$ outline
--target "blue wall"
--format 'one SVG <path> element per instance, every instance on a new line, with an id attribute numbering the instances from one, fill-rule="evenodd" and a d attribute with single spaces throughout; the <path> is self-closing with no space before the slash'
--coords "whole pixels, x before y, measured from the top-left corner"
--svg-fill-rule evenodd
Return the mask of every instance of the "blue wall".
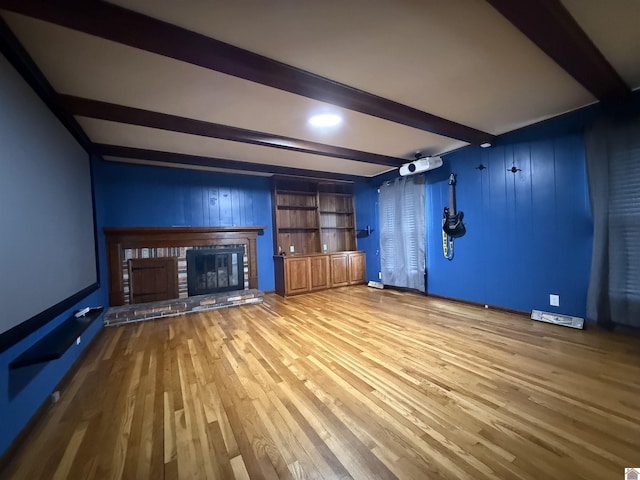
<path id="1" fill-rule="evenodd" d="M 81 335 L 81 345 L 75 344 L 59 359 L 36 365 L 9 371 L 9 363 L 29 348 L 66 319 L 75 311 L 86 306 L 106 306 L 107 298 L 106 289 L 101 288 L 22 341 L 14 345 L 0 355 L 0 456 L 4 453 L 31 418 L 47 400 L 55 388 L 102 327 L 102 317 L 93 322 L 89 328 Z"/>
<path id="2" fill-rule="evenodd" d="M 585 317 L 587 292 L 591 257 L 592 227 L 588 194 L 583 136 L 584 125 L 595 115 L 592 109 L 540 124 L 499 138 L 496 146 L 488 149 L 467 148 L 445 156 L 443 167 L 427 173 L 427 293 L 523 311 L 541 309 Z M 441 230 L 442 210 L 448 203 L 448 180 L 450 171 L 457 174 L 457 206 L 465 215 L 466 235 L 455 241 L 455 257 L 452 262 L 443 257 Z M 377 186 L 390 175 L 384 175 L 372 183 L 359 186 L 356 197 L 358 217 L 363 210 L 372 213 L 367 219 L 377 231 L 379 224 L 377 213 Z M 373 236 L 367 241 L 359 241 L 358 246 L 367 252 L 368 277 L 373 280 L 379 270 L 379 236 Z M 560 295 L 560 307 L 552 307 L 549 303 L 549 294 Z M 520 170 L 515 173 L 508 171 L 513 165 Z M 485 166 L 484 170 L 476 169 L 481 164 Z"/>
<path id="3" fill-rule="evenodd" d="M 499 146 L 489 149 L 472 148 L 447 156 L 445 170 L 457 173 L 456 197 L 458 209 L 464 212 L 467 235 L 455 241 L 455 256 L 453 261 L 446 260 L 442 253 L 441 225 L 442 209 L 448 202 L 448 184 L 446 180 L 427 184 L 429 216 L 427 231 L 428 293 L 524 311 L 540 309 L 584 317 L 591 256 L 592 231 L 582 135 L 573 135 L 559 138 Z M 561 307 L 550 307 L 548 294 L 559 294 Z M 514 173 L 509 170 L 513 165 L 520 170 Z M 482 170 L 475 168 L 481 163 L 487 168 Z"/>
<path id="4" fill-rule="evenodd" d="M 357 249 L 366 251 L 366 271 L 368 280 L 379 281 L 378 274 L 380 270 L 379 248 L 380 240 L 378 223 L 379 225 L 378 195 L 376 187 L 364 182 L 360 182 L 355 184 L 355 204 L 357 239 Z M 365 233 L 368 225 L 372 231 L 369 234 Z"/>
<path id="5" fill-rule="evenodd" d="M 103 217 L 99 233 L 102 237 L 102 227 L 158 226 L 266 226 L 264 234 L 257 237 L 258 267 L 258 288 L 265 291 L 274 290 L 272 223 L 270 184 L 268 177 L 237 175 L 100 161 L 94 164 L 97 198 L 103 205 Z"/>

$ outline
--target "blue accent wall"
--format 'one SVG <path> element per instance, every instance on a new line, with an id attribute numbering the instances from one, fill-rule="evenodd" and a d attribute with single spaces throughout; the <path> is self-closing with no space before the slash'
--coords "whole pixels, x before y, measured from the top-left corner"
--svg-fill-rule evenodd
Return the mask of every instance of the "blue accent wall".
<path id="1" fill-rule="evenodd" d="M 427 223 L 427 293 L 473 302 L 523 311 L 538 309 L 585 317 L 586 303 L 591 257 L 592 225 L 589 202 L 583 134 L 584 126 L 600 112 L 596 109 L 587 109 L 499 137 L 496 146 L 486 149 L 469 147 L 445 156 L 442 168 L 426 173 Z M 455 258 L 451 262 L 443 257 L 441 226 L 443 208 L 448 205 L 448 179 L 451 172 L 457 173 L 457 208 L 463 212 L 467 235 L 455 241 Z M 356 191 L 356 207 L 358 218 L 371 222 L 372 228 L 380 230 L 377 214 L 377 185 L 396 176 L 384 175 L 369 183 L 359 185 Z M 366 240 L 359 240 L 358 246 L 367 252 L 367 272 L 369 279 L 376 279 L 379 268 L 379 233 Z M 560 307 L 552 307 L 549 303 L 549 294 L 560 295 Z M 514 166 L 519 170 L 514 173 L 508 170 Z M 476 169 L 482 163 L 484 170 Z"/>
<path id="2" fill-rule="evenodd" d="M 356 237 L 357 249 L 366 251 L 366 266 L 367 280 L 379 281 L 378 274 L 380 270 L 379 247 L 380 242 L 379 231 L 379 216 L 377 187 L 372 187 L 370 183 L 360 182 L 355 184 L 355 193 L 354 197 L 355 205 L 357 239 Z M 366 232 L 367 227 L 370 227 L 370 233 Z"/>
<path id="3" fill-rule="evenodd" d="M 0 355 L 0 456 L 3 454 L 42 405 L 47 402 L 50 395 L 102 327 L 102 317 L 93 322 L 89 328 L 81 335 L 81 344 L 71 346 L 60 359 L 14 370 L 9 370 L 9 363 L 45 336 L 77 310 L 86 306 L 106 306 L 107 298 L 106 290 L 102 287 L 28 337 L 14 345 Z"/>
<path id="4" fill-rule="evenodd" d="M 498 146 L 490 149 L 470 148 L 446 157 L 445 171 L 457 173 L 456 197 L 458 210 L 463 211 L 467 235 L 455 240 L 454 258 L 451 262 L 442 255 L 441 221 L 442 210 L 448 203 L 448 182 L 444 180 L 427 184 L 427 194 L 429 214 L 427 234 L 428 293 L 524 311 L 540 309 L 584 317 L 591 256 L 592 227 L 588 197 L 583 137 L 575 134 L 559 138 Z M 560 295 L 560 307 L 552 307 L 549 303 L 549 294 Z M 514 174 L 509 170 L 514 166 L 518 169 Z M 481 164 L 485 166 L 484 170 L 476 169 Z"/>
<path id="5" fill-rule="evenodd" d="M 275 290 L 273 262 L 272 219 L 270 184 L 268 178 L 262 177 L 119 163 L 98 160 L 94 165 L 97 196 L 103 208 L 103 221 L 98 235 L 103 236 L 102 227 L 182 226 L 266 226 L 265 232 L 257 237 L 258 288 L 267 291 Z"/>

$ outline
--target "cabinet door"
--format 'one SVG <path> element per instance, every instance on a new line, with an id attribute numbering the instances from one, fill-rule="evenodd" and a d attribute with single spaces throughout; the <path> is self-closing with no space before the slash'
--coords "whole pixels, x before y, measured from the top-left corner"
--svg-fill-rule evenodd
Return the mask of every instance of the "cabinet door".
<path id="1" fill-rule="evenodd" d="M 349 254 L 349 284 L 366 283 L 366 267 L 365 252 L 354 252 Z"/>
<path id="2" fill-rule="evenodd" d="M 130 295 L 130 303 L 135 304 L 156 301 L 178 298 L 178 270 L 176 257 L 161 257 L 157 258 L 128 259 Z"/>
<path id="3" fill-rule="evenodd" d="M 310 287 L 309 276 L 309 257 L 301 257 L 299 258 L 287 258 L 285 262 L 286 276 L 285 274 L 286 289 L 286 293 L 289 294 L 303 293 L 309 291 Z"/>
<path id="4" fill-rule="evenodd" d="M 349 275 L 348 271 L 349 267 L 349 263 L 348 254 L 344 253 L 345 254 L 330 255 L 331 269 L 331 285 L 335 287 L 340 286 L 349 285 Z"/>
<path id="5" fill-rule="evenodd" d="M 310 291 L 325 289 L 330 287 L 330 267 L 329 256 L 325 255 L 315 256 L 309 257 L 310 269 Z"/>

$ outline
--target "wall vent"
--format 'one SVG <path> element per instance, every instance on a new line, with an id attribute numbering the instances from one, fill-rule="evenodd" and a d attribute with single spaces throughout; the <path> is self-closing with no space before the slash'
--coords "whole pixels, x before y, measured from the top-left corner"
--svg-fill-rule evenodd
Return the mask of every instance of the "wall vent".
<path id="1" fill-rule="evenodd" d="M 532 310 L 531 319 L 548 323 L 579 329 L 584 329 L 584 318 L 576 317 L 560 314 L 545 312 L 538 310 Z"/>

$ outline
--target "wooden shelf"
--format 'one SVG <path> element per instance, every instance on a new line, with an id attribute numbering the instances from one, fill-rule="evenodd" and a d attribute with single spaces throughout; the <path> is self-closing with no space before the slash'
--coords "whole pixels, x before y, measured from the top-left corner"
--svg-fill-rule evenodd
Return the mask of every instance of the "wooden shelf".
<path id="1" fill-rule="evenodd" d="M 282 227 L 278 230 L 282 232 L 293 231 L 311 231 L 315 232 L 319 229 L 316 227 Z"/>
<path id="2" fill-rule="evenodd" d="M 9 365 L 9 369 L 15 369 L 59 359 L 85 330 L 101 315 L 103 308 L 99 307 L 90 311 L 84 316 L 77 318 L 73 315 L 62 323 L 31 347 L 15 359 Z"/>
<path id="3" fill-rule="evenodd" d="M 356 250 L 355 217 L 353 199 L 353 184 L 345 182 L 338 183 L 288 177 L 274 177 L 272 181 L 273 193 L 274 251 L 290 251 L 292 246 L 297 253 L 304 254 Z"/>
<path id="4" fill-rule="evenodd" d="M 318 207 L 312 206 L 297 206 L 281 205 L 277 205 L 277 209 L 280 210 L 316 210 L 317 208 Z"/>
<path id="5" fill-rule="evenodd" d="M 300 191 L 294 190 L 284 190 L 280 189 L 279 188 L 278 193 L 287 195 L 291 195 L 312 196 L 316 197 L 316 192 L 302 191 L 301 189 Z"/>

